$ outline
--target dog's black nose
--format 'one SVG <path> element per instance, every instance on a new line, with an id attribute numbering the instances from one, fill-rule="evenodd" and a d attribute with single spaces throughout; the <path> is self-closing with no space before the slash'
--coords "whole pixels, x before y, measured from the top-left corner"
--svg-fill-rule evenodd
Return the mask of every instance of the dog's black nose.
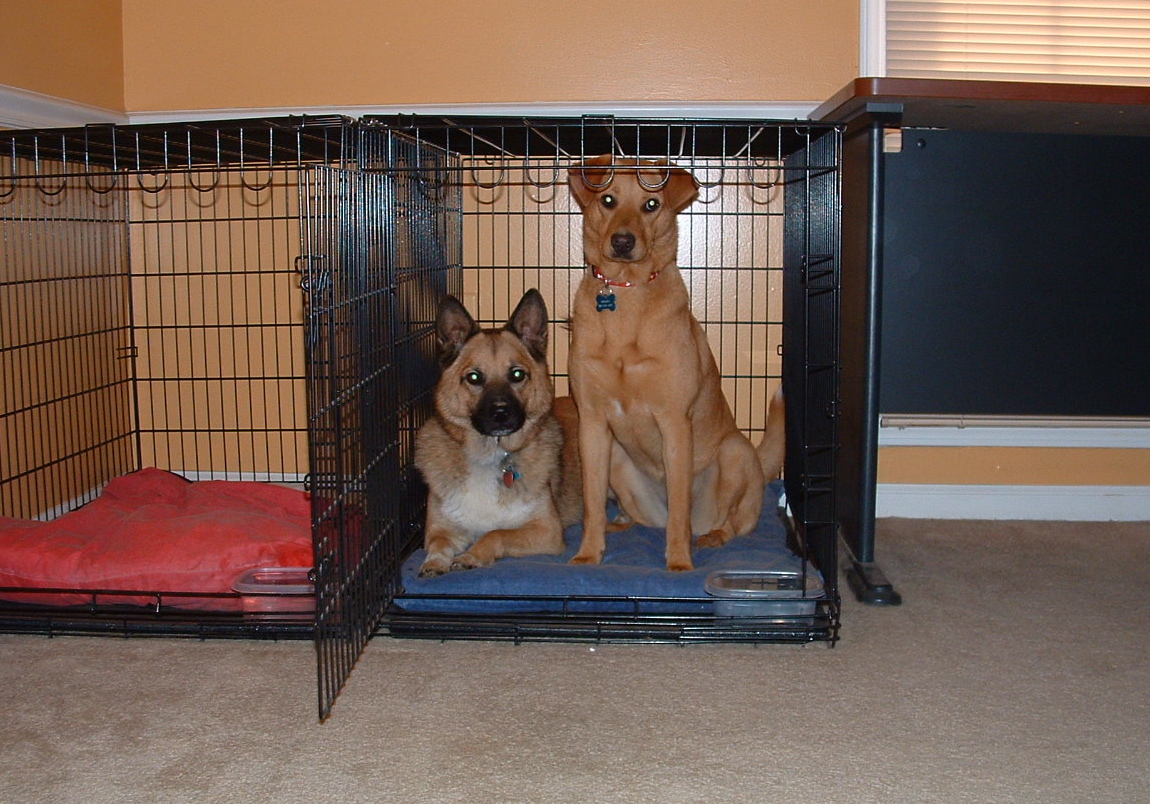
<path id="1" fill-rule="evenodd" d="M 630 254 L 635 247 L 636 239 L 634 234 L 627 232 L 614 233 L 611 237 L 611 243 L 615 256 L 624 257 Z"/>
<path id="2" fill-rule="evenodd" d="M 491 404 L 488 410 L 489 417 L 491 421 L 497 424 L 505 424 L 511 419 L 512 415 L 511 405 L 504 401 L 496 401 Z"/>
<path id="3" fill-rule="evenodd" d="M 526 414 L 521 402 L 511 394 L 496 390 L 485 393 L 478 403 L 471 416 L 473 428 L 485 436 L 504 436 L 518 431 L 525 422 Z"/>

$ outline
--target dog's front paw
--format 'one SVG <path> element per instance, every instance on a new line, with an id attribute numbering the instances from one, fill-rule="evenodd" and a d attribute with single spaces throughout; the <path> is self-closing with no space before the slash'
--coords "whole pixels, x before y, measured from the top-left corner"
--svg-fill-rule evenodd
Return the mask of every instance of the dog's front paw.
<path id="1" fill-rule="evenodd" d="M 634 524 L 634 520 L 626 514 L 621 512 L 609 522 L 606 529 L 608 533 L 616 533 L 628 529 Z"/>
<path id="2" fill-rule="evenodd" d="M 451 557 L 435 556 L 425 560 L 421 566 L 418 573 L 419 577 L 426 578 L 436 577 L 451 571 L 452 567 Z"/>
<path id="3" fill-rule="evenodd" d="M 468 551 L 455 557 L 451 565 L 450 569 L 454 571 L 463 571 L 482 567 L 486 565 L 478 558 Z"/>
<path id="4" fill-rule="evenodd" d="M 573 556 L 569 563 L 573 565 L 596 565 L 601 563 L 602 555 L 594 553 L 584 553 L 581 551 Z"/>
<path id="5" fill-rule="evenodd" d="M 673 545 L 669 545 L 666 554 L 666 569 L 672 572 L 687 572 L 693 570 L 694 568 L 688 542 L 687 548 Z"/>
<path id="6" fill-rule="evenodd" d="M 700 549 L 721 547 L 730 539 L 730 535 L 724 529 L 715 529 L 698 537 L 696 545 Z"/>

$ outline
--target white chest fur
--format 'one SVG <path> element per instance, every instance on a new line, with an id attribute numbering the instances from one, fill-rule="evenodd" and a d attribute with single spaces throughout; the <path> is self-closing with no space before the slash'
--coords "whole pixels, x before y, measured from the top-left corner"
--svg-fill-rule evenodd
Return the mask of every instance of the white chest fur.
<path id="1" fill-rule="evenodd" d="M 539 503 L 528 495 L 519 494 L 517 489 L 506 489 L 497 465 L 476 467 L 476 471 L 469 473 L 450 494 L 445 497 L 442 513 L 461 530 L 469 533 L 475 538 L 490 531 L 500 529 L 513 529 L 521 527 L 537 515 Z"/>

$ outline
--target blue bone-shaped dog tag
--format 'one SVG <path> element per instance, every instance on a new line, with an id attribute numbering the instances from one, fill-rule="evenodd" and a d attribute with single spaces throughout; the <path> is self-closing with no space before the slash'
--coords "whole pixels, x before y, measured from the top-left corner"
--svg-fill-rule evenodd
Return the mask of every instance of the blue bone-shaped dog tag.
<path id="1" fill-rule="evenodd" d="M 598 293 L 596 299 L 596 312 L 611 311 L 616 311 L 616 298 L 614 293 L 605 290 Z"/>

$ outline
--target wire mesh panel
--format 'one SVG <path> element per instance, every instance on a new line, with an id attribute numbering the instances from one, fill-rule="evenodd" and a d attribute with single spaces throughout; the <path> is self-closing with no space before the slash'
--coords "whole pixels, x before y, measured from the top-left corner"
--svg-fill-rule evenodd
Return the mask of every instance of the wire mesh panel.
<path id="1" fill-rule="evenodd" d="M 371 118 L 367 122 L 402 130 L 415 141 L 440 148 L 456 157 L 448 175 L 462 190 L 464 257 L 462 300 L 483 326 L 501 326 L 527 288 L 536 287 L 544 294 L 553 320 L 562 323 L 570 316 L 570 302 L 584 271 L 581 234 L 582 218 L 567 189 L 567 171 L 587 157 L 608 153 L 668 160 L 693 172 L 702 187 L 699 200 L 680 217 L 679 264 L 691 295 L 693 311 L 707 333 L 723 374 L 724 390 L 741 429 L 757 440 L 766 419 L 766 403 L 781 377 L 784 188 L 789 179 L 784 157 L 810 136 L 799 128 L 761 123 L 692 123 L 688 121 L 629 121 L 606 118 L 548 120 Z M 558 395 L 567 393 L 567 337 L 554 337 L 550 364 Z M 406 167 L 419 173 L 419 164 Z"/>
<path id="2" fill-rule="evenodd" d="M 9 152 L 0 183 L 0 517 L 49 519 L 84 501 L 109 477 L 136 467 L 132 360 L 134 356 L 125 193 L 115 191 L 114 176 L 80 178 L 46 174 L 20 175 L 27 164 Z"/>
<path id="3" fill-rule="evenodd" d="M 316 543 L 317 647 L 320 681 L 320 717 L 324 718 L 397 588 L 400 563 L 413 548 L 422 529 L 423 488 L 413 469 L 414 434 L 426 417 L 435 376 L 433 327 L 437 302 L 449 289 L 457 290 L 459 269 L 458 189 L 436 179 L 443 156 L 398 139 L 370 140 L 362 158 L 369 171 L 318 169 L 310 170 L 304 192 L 306 235 L 301 265 L 308 297 L 307 350 L 310 360 L 313 511 Z M 414 159 L 425 168 L 418 173 L 396 170 Z"/>
<path id="4" fill-rule="evenodd" d="M 0 411 L 0 441 L 5 447 L 0 472 L 0 515 L 51 517 L 92 498 L 109 478 L 142 466 L 157 466 L 195 479 L 222 478 L 301 482 L 308 471 L 302 300 L 295 282 L 293 259 L 299 250 L 298 172 L 310 160 L 340 160 L 347 156 L 343 121 L 318 122 L 314 128 L 292 121 L 243 121 L 217 124 L 129 127 L 105 126 L 0 134 L 0 224 L 4 232 L 0 270 L 0 370 L 4 379 Z"/>

